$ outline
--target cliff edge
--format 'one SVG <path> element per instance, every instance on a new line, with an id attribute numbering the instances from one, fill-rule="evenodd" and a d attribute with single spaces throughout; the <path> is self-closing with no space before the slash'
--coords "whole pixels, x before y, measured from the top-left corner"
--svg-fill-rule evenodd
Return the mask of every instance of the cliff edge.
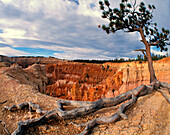
<path id="1" fill-rule="evenodd" d="M 4 106 L 11 106 L 15 104 L 19 104 L 25 102 L 30 101 L 34 103 L 38 103 L 42 108 L 44 110 L 52 110 L 56 107 L 55 102 L 59 99 L 56 97 L 49 96 L 40 92 L 40 90 L 44 90 L 45 84 L 47 83 L 48 79 L 45 73 L 46 69 L 44 65 L 34 65 L 26 69 L 23 69 L 17 65 L 14 65 L 10 67 L 4 67 L 0 68 L 0 117 L 6 124 L 8 129 L 11 133 L 15 130 L 17 126 L 17 122 L 40 117 L 40 114 L 36 114 L 35 112 L 30 112 L 26 109 L 11 112 L 4 110 Z M 126 120 L 121 119 L 121 120 L 115 123 L 97 126 L 92 132 L 93 135 L 130 135 L 134 134 L 141 135 L 139 134 L 152 135 L 152 134 L 159 135 L 166 135 L 170 134 L 170 126 L 169 122 L 170 116 L 170 106 L 164 97 L 160 93 L 155 91 L 151 94 L 143 97 L 140 97 L 135 105 L 130 108 L 126 113 L 130 119 Z M 32 128 L 26 129 L 24 134 L 28 135 L 44 134 L 52 134 L 71 135 L 80 133 L 82 129 L 75 126 L 69 123 L 72 122 L 79 124 L 101 116 L 109 116 L 113 114 L 117 111 L 118 107 L 114 106 L 112 107 L 106 108 L 89 115 L 81 117 L 78 117 L 75 119 L 63 121 L 64 120 L 56 121 L 52 121 L 47 124 L 42 125 Z M 168 69 L 162 68 L 163 71 L 166 71 L 165 77 L 169 75 L 168 61 L 162 60 L 162 66 L 159 62 L 158 67 L 167 67 Z M 0 125 L 0 134 L 5 135 L 5 133 L 3 125 Z M 127 71 L 128 67 L 130 71 L 131 66 L 124 68 L 123 70 Z M 138 65 L 136 65 L 137 71 L 139 70 Z M 144 74 L 145 70 L 140 73 Z M 127 84 L 132 81 L 127 81 Z M 6 100 L 7 102 L 1 103 Z M 134 75 L 135 78 L 138 75 Z M 120 67 L 121 71 L 123 69 Z M 39 86 L 44 86 L 42 88 Z M 123 76 L 126 77 L 126 75 Z"/>

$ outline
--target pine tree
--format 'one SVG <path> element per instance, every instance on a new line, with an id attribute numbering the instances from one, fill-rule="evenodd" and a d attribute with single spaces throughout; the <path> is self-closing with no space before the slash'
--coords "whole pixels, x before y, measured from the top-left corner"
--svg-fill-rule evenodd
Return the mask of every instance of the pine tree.
<path id="1" fill-rule="evenodd" d="M 151 47 L 151 46 L 155 46 L 161 50 L 159 51 L 167 51 L 167 49 L 166 45 L 170 45 L 169 40 L 169 31 L 164 28 L 162 28 L 162 32 L 159 32 L 157 27 L 157 23 L 153 23 L 152 21 L 153 15 L 153 11 L 156 9 L 154 5 L 150 5 L 150 3 L 146 8 L 146 6 L 143 1 L 138 5 L 137 6 L 136 0 L 133 4 L 130 0 L 130 2 L 127 0 L 121 0 L 120 7 L 118 8 L 114 8 L 112 9 L 108 0 L 104 0 L 104 2 L 100 1 L 99 2 L 100 8 L 103 12 L 102 13 L 102 18 L 110 20 L 108 26 L 104 25 L 102 25 L 102 29 L 108 34 L 118 32 L 116 31 L 122 30 L 125 32 L 139 32 L 139 33 L 141 37 L 141 42 L 143 42 L 145 46 L 145 49 L 140 49 L 138 50 L 142 50 L 146 57 L 148 61 L 148 66 L 150 74 L 150 82 L 157 81 L 157 78 L 156 78 L 150 51 Z"/>

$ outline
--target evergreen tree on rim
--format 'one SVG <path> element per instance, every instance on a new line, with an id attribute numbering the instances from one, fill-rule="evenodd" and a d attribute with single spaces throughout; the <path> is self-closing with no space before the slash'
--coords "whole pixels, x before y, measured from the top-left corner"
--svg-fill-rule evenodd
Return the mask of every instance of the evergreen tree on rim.
<path id="1" fill-rule="evenodd" d="M 145 46 L 145 49 L 139 49 L 136 51 L 142 51 L 142 52 L 147 58 L 148 62 L 148 66 L 150 74 L 150 82 L 158 81 L 157 80 L 154 70 L 150 50 L 151 46 L 155 46 L 161 50 L 159 51 L 167 51 L 166 45 L 170 45 L 169 40 L 169 30 L 162 28 L 162 32 L 159 32 L 157 27 L 157 23 L 153 23 L 152 21 L 153 15 L 153 11 L 157 8 L 153 5 L 150 5 L 146 6 L 143 1 L 138 5 L 135 0 L 132 4 L 132 0 L 128 1 L 129 0 L 121 0 L 120 7 L 121 8 L 114 8 L 112 9 L 108 0 L 104 0 L 104 3 L 103 1 L 99 1 L 100 8 L 103 12 L 102 13 L 102 18 L 108 19 L 110 21 L 109 22 L 108 26 L 102 25 L 102 29 L 108 34 L 110 33 L 114 33 L 119 30 L 123 30 L 125 32 L 139 32 L 141 37 L 141 42 L 143 42 Z"/>

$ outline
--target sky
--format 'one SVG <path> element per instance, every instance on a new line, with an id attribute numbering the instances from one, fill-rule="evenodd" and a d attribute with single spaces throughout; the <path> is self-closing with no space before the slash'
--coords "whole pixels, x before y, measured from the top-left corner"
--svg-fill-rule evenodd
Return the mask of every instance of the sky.
<path id="1" fill-rule="evenodd" d="M 62 59 L 101 59 L 130 58 L 135 58 L 141 52 L 136 52 L 132 50 L 144 48 L 144 45 L 139 41 L 141 36 L 137 33 L 125 33 L 121 31 L 117 32 L 113 34 L 106 34 L 103 30 L 98 28 L 98 25 L 106 24 L 109 22 L 101 17 L 102 12 L 99 8 L 98 0 L 0 0 L 0 55 L 13 56 L 44 56 L 46 57 L 51 56 Z M 163 27 L 170 29 L 170 0 L 142 0 L 147 4 L 153 4 L 156 6 L 156 10 L 154 12 L 154 16 L 153 21 L 157 22 L 159 30 Z M 118 7 L 121 0 L 110 0 L 111 7 Z M 152 47 L 152 51 L 156 54 L 162 54 L 164 55 L 168 52 L 158 52 L 160 51 Z M 137 0 L 138 4 L 141 0 Z M 170 51 L 168 51 L 169 56 L 170 55 Z"/>

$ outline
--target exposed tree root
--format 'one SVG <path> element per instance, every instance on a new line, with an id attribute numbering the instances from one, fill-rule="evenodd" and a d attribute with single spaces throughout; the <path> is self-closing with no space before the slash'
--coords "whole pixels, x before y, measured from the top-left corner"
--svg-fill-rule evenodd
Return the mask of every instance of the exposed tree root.
<path id="1" fill-rule="evenodd" d="M 169 84 L 165 82 L 161 82 L 160 85 L 161 86 L 159 90 L 158 88 L 157 91 L 159 91 L 165 98 L 168 102 L 169 104 L 170 102 L 170 94 L 169 96 L 170 92 L 170 84 Z"/>
<path id="2" fill-rule="evenodd" d="M 170 99 L 169 94 L 167 89 L 164 89 L 160 88 L 162 89 L 157 89 L 157 91 L 159 91 L 165 98 L 168 102 L 169 103 L 170 103 Z"/>
<path id="3" fill-rule="evenodd" d="M 10 107 L 6 106 L 4 106 L 4 108 L 10 111 L 12 111 L 16 109 L 20 109 L 20 110 L 26 106 L 30 107 L 29 108 L 30 113 L 32 111 L 36 111 L 36 113 L 41 114 L 42 113 L 43 114 L 47 113 L 47 111 L 43 111 L 39 105 L 38 104 L 34 104 L 30 101 L 27 102 L 23 103 L 22 103 L 18 105 L 14 105 Z"/>
<path id="4" fill-rule="evenodd" d="M 71 123 L 77 126 L 85 126 L 85 127 L 84 131 L 80 134 L 78 135 L 87 135 L 92 128 L 96 125 L 103 124 L 112 123 L 116 121 L 121 117 L 124 119 L 128 119 L 128 116 L 123 113 L 125 109 L 129 108 L 131 106 L 136 102 L 137 98 L 137 97 L 132 94 L 132 99 L 128 102 L 125 103 L 120 106 L 118 110 L 114 115 L 107 117 L 100 117 L 92 120 L 84 124 L 76 125 L 78 124 Z"/>
<path id="5" fill-rule="evenodd" d="M 115 106 L 125 101 L 130 100 L 127 102 L 122 104 L 114 115 L 107 117 L 100 117 L 92 120 L 84 124 L 77 125 L 73 123 L 74 125 L 79 126 L 85 126 L 85 128 L 81 134 L 80 135 L 88 134 L 91 129 L 96 125 L 109 123 L 117 121 L 120 118 L 126 119 L 128 118 L 124 113 L 125 111 L 137 101 L 138 97 L 146 95 L 152 93 L 154 89 L 158 89 L 160 86 L 164 87 L 169 88 L 169 84 L 161 83 L 157 81 L 158 82 L 154 82 L 147 86 L 146 85 L 142 85 L 132 90 L 130 90 L 125 93 L 118 95 L 117 97 L 100 99 L 96 101 L 92 102 L 88 101 L 79 101 L 59 100 L 57 102 L 57 108 L 51 111 L 43 111 L 38 104 L 33 104 L 32 102 L 28 102 L 17 105 L 13 105 L 12 107 L 4 107 L 10 111 L 16 109 L 21 109 L 25 106 L 29 106 L 29 110 L 31 111 L 33 110 L 37 112 L 37 113 L 41 113 L 44 114 L 44 115 L 36 119 L 31 119 L 24 121 L 22 121 L 18 122 L 18 126 L 16 130 L 11 134 L 13 135 L 22 134 L 23 130 L 24 129 L 28 127 L 39 125 L 52 119 L 57 119 L 55 120 L 63 119 L 67 119 L 74 118 L 78 116 L 83 116 L 101 109 L 107 107 Z M 77 108 L 72 110 L 66 111 L 64 110 L 64 106 L 69 106 L 71 105 Z"/>
<path id="6" fill-rule="evenodd" d="M 7 129 L 6 124 L 4 121 L 0 120 L 0 124 L 3 125 L 5 132 L 9 135 L 10 135 L 10 133 Z"/>
<path id="7" fill-rule="evenodd" d="M 7 102 L 9 100 L 4 100 L 6 101 L 0 102 L 0 104 L 3 104 Z"/>
<path id="8" fill-rule="evenodd" d="M 160 82 L 160 85 L 164 88 L 168 88 L 169 94 L 170 92 L 170 84 L 169 84 L 165 82 Z"/>

